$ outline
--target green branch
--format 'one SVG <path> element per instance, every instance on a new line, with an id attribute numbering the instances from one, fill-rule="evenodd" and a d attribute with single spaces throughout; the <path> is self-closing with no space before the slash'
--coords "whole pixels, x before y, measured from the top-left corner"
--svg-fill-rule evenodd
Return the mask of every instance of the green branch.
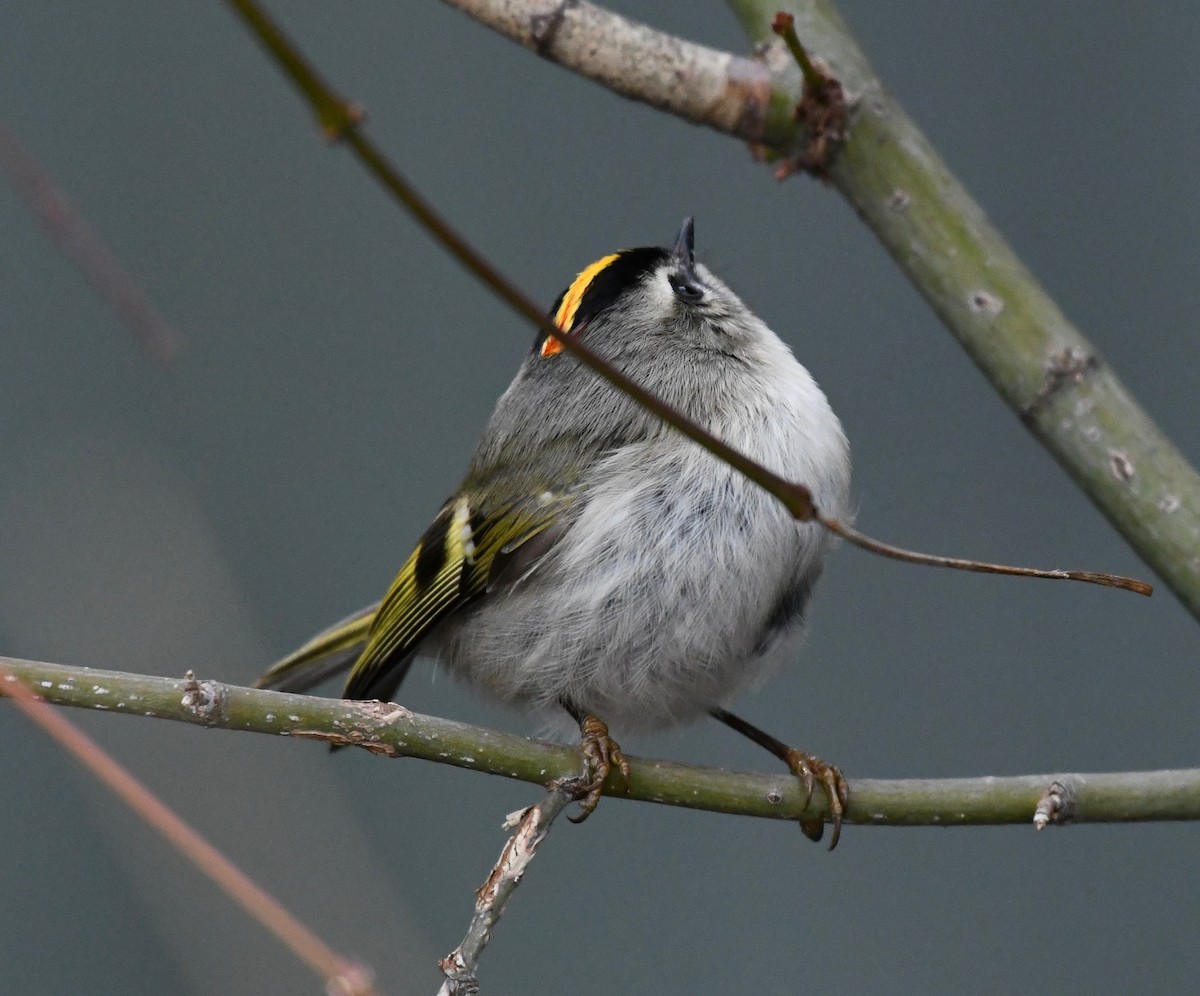
<path id="1" fill-rule="evenodd" d="M 417 714 L 394 704 L 330 699 L 244 688 L 206 680 L 162 678 L 0 657 L 0 693 L 6 680 L 18 680 L 44 700 L 54 704 L 171 720 L 209 727 L 311 739 L 331 744 L 356 745 L 387 757 L 413 757 L 543 785 L 581 774 L 580 754 L 574 748 Z M 1084 775 L 1070 774 L 945 779 L 851 780 L 846 824 L 918 826 L 1030 824 L 1039 805 L 1049 806 L 1049 822 L 1116 822 L 1200 819 L 1200 769 Z M 631 757 L 632 774 L 627 784 L 613 778 L 605 787 L 605 795 L 729 814 L 791 820 L 829 815 L 819 792 L 805 807 L 797 780 L 785 772 L 769 775 L 720 770 Z"/>
<path id="2" fill-rule="evenodd" d="M 739 58 L 659 32 L 582 0 L 560 5 L 547 17 L 545 0 L 443 0 L 518 43 L 620 93 L 749 142 L 775 156 L 801 158 L 810 138 L 795 112 L 803 97 L 801 71 L 770 26 L 781 9 L 794 15 L 794 27 L 805 51 L 829 68 L 852 102 L 849 132 L 821 170 L 853 206 L 1014 411 L 1145 560 L 1200 618 L 1200 477 L 1134 401 L 1091 343 L 1067 320 L 937 156 L 921 132 L 886 91 L 830 3 L 771 0 L 727 0 L 754 41 L 763 45 L 760 61 Z"/>
<path id="3" fill-rule="evenodd" d="M 817 509 L 806 483 L 789 481 L 740 452 L 650 392 L 580 341 L 560 328 L 459 233 L 436 210 L 362 130 L 363 111 L 340 97 L 256 0 L 226 0 L 308 102 L 327 137 L 345 142 L 366 169 L 451 255 L 504 302 L 562 345 L 569 354 L 656 416 L 777 498 L 798 521 L 813 521 L 851 543 L 876 554 L 908 562 L 963 570 L 1100 584 L 1150 595 L 1153 587 L 1142 581 L 1100 572 L 1051 570 L 1001 565 L 910 551 L 875 539 Z M 496 23 L 542 54 L 579 54 L 569 41 L 560 49 L 561 36 L 569 38 L 578 15 L 583 17 L 581 39 L 598 34 L 615 41 L 601 52 L 585 45 L 585 57 L 574 64 L 583 72 L 593 72 L 617 90 L 644 88 L 660 93 L 662 106 L 688 117 L 703 116 L 758 136 L 767 117 L 758 113 L 772 100 L 768 75 L 757 64 L 672 38 L 584 3 L 565 4 L 548 16 L 529 6 L 529 0 L 505 0 L 503 4 L 461 3 L 475 14 L 499 15 Z M 841 83 L 802 56 L 802 62 L 820 82 L 804 92 L 796 111 L 812 116 L 809 146 L 787 168 L 809 168 L 825 176 L 827 157 L 843 140 L 847 113 Z M 744 109 L 735 122 L 723 122 L 731 106 Z M 804 53 L 787 18 L 788 33 L 796 53 Z M 703 83 L 724 80 L 717 94 Z"/>
<path id="4" fill-rule="evenodd" d="M 828 177 L 859 214 L 1012 409 L 1146 561 L 1162 576 L 1195 616 L 1200 611 L 1200 477 L 1129 394 L 1093 345 L 1069 322 L 939 158 L 923 134 L 885 90 L 830 3 L 729 0 L 752 39 L 762 42 L 773 40 L 772 21 L 780 7 L 794 14 L 796 31 L 808 50 L 819 55 L 856 101 L 848 138 L 828 167 Z M 798 101 L 801 85 L 799 69 L 784 66 L 777 77 L 777 88 Z"/>

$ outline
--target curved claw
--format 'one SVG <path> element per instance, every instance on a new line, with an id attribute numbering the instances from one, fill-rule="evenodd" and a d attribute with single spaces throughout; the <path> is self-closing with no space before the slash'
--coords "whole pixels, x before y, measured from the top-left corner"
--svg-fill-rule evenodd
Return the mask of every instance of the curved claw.
<path id="1" fill-rule="evenodd" d="M 615 766 L 626 780 L 630 774 L 630 766 L 616 741 L 612 739 L 605 723 L 594 716 L 587 715 L 580 721 L 581 737 L 580 748 L 585 764 L 585 773 L 579 784 L 576 797 L 579 801 L 579 815 L 566 817 L 573 823 L 583 823 L 598 806 L 604 784 Z"/>
<path id="2" fill-rule="evenodd" d="M 820 784 L 828 800 L 832 832 L 828 850 L 832 851 L 839 841 L 843 817 L 848 799 L 848 785 L 839 768 L 815 756 L 793 749 L 789 749 L 785 761 L 792 773 L 799 778 L 805 789 L 805 807 L 811 799 L 816 783 Z M 800 821 L 801 830 L 811 840 L 818 843 L 823 837 L 825 822 L 820 818 Z"/>

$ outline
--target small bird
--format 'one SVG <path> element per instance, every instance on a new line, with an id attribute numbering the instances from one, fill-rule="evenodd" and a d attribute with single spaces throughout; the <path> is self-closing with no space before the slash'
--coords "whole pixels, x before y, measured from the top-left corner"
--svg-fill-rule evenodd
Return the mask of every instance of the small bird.
<path id="1" fill-rule="evenodd" d="M 810 795 L 818 783 L 829 799 L 835 847 L 848 792 L 840 770 L 761 731 L 725 708 L 740 693 L 796 651 L 808 602 L 833 541 L 821 526 L 793 519 L 782 503 L 576 361 L 553 336 L 541 334 L 490 417 L 462 481 L 418 543 L 383 599 L 321 633 L 262 676 L 258 687 L 304 692 L 347 667 L 346 699 L 392 698 L 417 654 L 433 657 L 447 671 L 492 698 L 548 718 L 570 716 L 578 725 L 588 772 L 580 792 L 580 821 L 596 808 L 604 781 L 615 767 L 628 778 L 629 766 L 609 732 L 655 731 L 712 716 L 783 759 Z M 840 423 L 814 379 L 770 328 L 694 255 L 693 222 L 688 218 L 672 248 L 634 248 L 607 255 L 584 268 L 551 308 L 552 321 L 564 334 L 577 337 L 646 389 L 735 448 L 784 478 L 806 485 L 823 514 L 844 518 L 849 510 L 850 451 Z M 810 839 L 820 840 L 825 826 L 820 818 L 800 824 Z"/>

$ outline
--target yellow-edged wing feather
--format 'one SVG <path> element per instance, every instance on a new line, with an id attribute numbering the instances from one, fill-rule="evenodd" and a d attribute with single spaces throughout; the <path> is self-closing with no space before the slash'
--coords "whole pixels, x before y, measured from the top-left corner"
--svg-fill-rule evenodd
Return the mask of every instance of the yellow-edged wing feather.
<path id="1" fill-rule="evenodd" d="M 347 698 L 365 698 L 392 694 L 420 643 L 442 620 L 485 594 L 498 572 L 519 548 L 554 524 L 565 506 L 561 500 L 547 493 L 534 500 L 523 500 L 485 516 L 474 515 L 466 498 L 460 495 L 446 504 L 404 565 L 371 621 L 365 647 L 353 666 L 343 694 Z"/>
<path id="2" fill-rule="evenodd" d="M 534 563 L 552 544 L 524 546 L 553 526 L 569 503 L 564 497 L 544 493 L 535 498 L 512 503 L 486 516 L 474 516 L 465 497 L 456 497 L 445 505 L 407 560 L 381 603 L 366 607 L 326 629 L 277 663 L 256 682 L 256 687 L 304 693 L 342 670 L 352 669 L 343 695 L 351 699 L 393 694 L 418 646 L 441 620 L 488 592 L 495 584 L 512 580 L 511 564 L 528 569 L 521 558 L 522 550 Z"/>
<path id="3" fill-rule="evenodd" d="M 305 692 L 348 667 L 356 660 L 367 640 L 369 630 L 380 603 L 375 603 L 349 616 L 318 634 L 292 653 L 278 662 L 255 683 L 255 687 L 291 692 Z"/>

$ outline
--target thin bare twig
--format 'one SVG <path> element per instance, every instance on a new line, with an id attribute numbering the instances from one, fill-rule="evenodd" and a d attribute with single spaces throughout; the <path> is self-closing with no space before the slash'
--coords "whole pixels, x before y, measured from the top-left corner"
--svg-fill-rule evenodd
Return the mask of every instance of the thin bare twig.
<path id="1" fill-rule="evenodd" d="M 633 381 L 585 345 L 556 326 L 545 311 L 494 266 L 442 217 L 363 131 L 363 112 L 338 95 L 255 0 L 226 0 L 243 19 L 310 104 L 325 135 L 348 144 L 369 172 L 465 267 L 517 313 L 562 344 L 566 351 L 654 414 L 776 496 L 795 517 L 805 522 L 813 518 L 814 508 L 808 488 L 788 481 L 734 449 Z"/>
<path id="2" fill-rule="evenodd" d="M 779 10 L 772 23 L 772 31 L 781 37 L 801 71 L 803 79 L 802 94 L 792 114 L 796 122 L 802 125 L 807 135 L 806 147 L 799 153 L 786 159 L 776 170 L 776 179 L 781 180 L 797 170 L 804 170 L 821 179 L 828 179 L 831 161 L 845 139 L 849 122 L 849 110 L 846 94 L 840 82 L 824 64 L 813 60 L 800 41 L 794 26 L 794 16 Z"/>
<path id="3" fill-rule="evenodd" d="M 779 499 L 797 521 L 817 521 L 865 549 L 923 565 L 1048 579 L 1083 581 L 1148 594 L 1153 590 L 1145 583 L 1099 572 L 1051 571 L 1002 566 L 955 558 L 929 556 L 884 544 L 818 513 L 810 490 L 804 484 L 789 481 L 736 450 L 632 380 L 578 340 L 557 327 L 547 314 L 458 233 L 400 172 L 362 130 L 363 110 L 341 98 L 255 0 L 227 0 L 311 105 L 326 136 L 346 142 L 367 169 L 456 259 L 514 310 L 557 341 L 578 360 L 661 419 Z M 584 7 L 595 10 L 589 5 L 571 3 L 571 15 Z M 565 19 L 568 5 L 563 5 L 554 16 Z"/>
<path id="4" fill-rule="evenodd" d="M 446 977 L 437 996 L 474 996 L 479 988 L 476 972 L 481 955 L 490 938 L 491 932 L 558 814 L 573 800 L 575 794 L 563 784 L 559 783 L 552 786 L 545 798 L 535 805 L 509 816 L 505 827 L 516 827 L 487 879 L 477 892 L 475 911 L 463 941 L 438 964 Z"/>
<path id="5" fill-rule="evenodd" d="M 904 562 L 973 572 L 1055 580 L 1069 580 L 1123 589 L 1148 597 L 1154 592 L 1152 586 L 1144 581 L 1112 574 L 1087 571 L 1053 569 L 1049 570 L 997 564 L 912 551 L 874 539 L 837 520 L 825 517 L 818 512 L 816 518 L 830 531 L 865 550 L 886 557 Z"/>
<path id="6" fill-rule="evenodd" d="M 85 767 L 239 905 L 324 980 L 331 996 L 374 996 L 370 973 L 362 966 L 341 957 L 221 853 L 81 730 L 30 690 L 5 667 L 6 661 L 0 658 L 0 696 L 11 698 L 15 705 Z"/>
<path id="7" fill-rule="evenodd" d="M 145 349 L 158 361 L 168 363 L 179 354 L 183 341 L 181 333 L 162 316 L 136 281 L 124 268 L 93 228 L 80 214 L 9 129 L 0 121 L 0 165 L 12 186 L 38 218 L 50 239 L 74 262 L 88 282 L 119 320 L 126 325 Z"/>
<path id="8" fill-rule="evenodd" d="M 802 156 L 808 135 L 794 113 L 802 97 L 801 70 L 771 29 L 780 10 L 790 13 L 808 59 L 816 53 L 848 94 L 850 116 L 846 137 L 826 173 L 1017 415 L 1150 566 L 1160 574 L 1195 616 L 1200 617 L 1200 561 L 1194 552 L 1200 530 L 1200 476 L 1139 405 L 1085 337 L 1046 294 L 878 78 L 828 0 L 726 0 L 757 45 L 756 61 L 729 57 L 578 0 L 442 0 L 504 36 L 614 91 L 749 142 L 768 158 Z M 728 100 L 678 105 L 671 69 L 661 56 L 675 52 L 674 67 L 698 95 L 740 95 L 745 102 L 742 114 L 731 110 Z M 643 59 L 653 72 L 636 72 Z"/>

